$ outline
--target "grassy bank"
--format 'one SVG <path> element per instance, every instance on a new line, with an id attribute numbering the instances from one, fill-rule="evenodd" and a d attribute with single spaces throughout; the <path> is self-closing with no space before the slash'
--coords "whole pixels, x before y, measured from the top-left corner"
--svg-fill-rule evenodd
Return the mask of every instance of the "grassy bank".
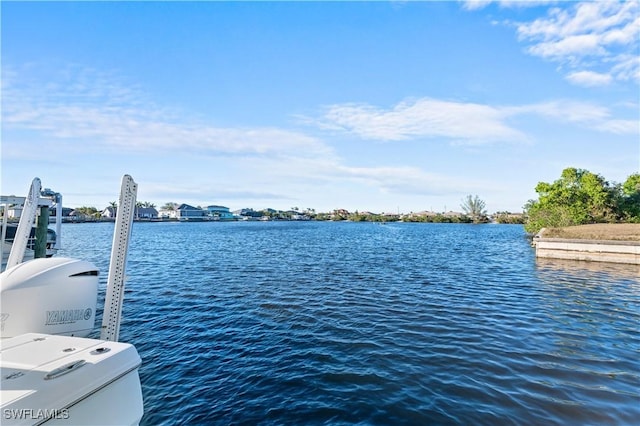
<path id="1" fill-rule="evenodd" d="M 640 241 L 640 224 L 591 224 L 587 225 L 583 225 L 558 228 L 546 228 L 541 232 L 541 237 L 546 238 L 588 239 L 597 240 L 634 241 Z"/>

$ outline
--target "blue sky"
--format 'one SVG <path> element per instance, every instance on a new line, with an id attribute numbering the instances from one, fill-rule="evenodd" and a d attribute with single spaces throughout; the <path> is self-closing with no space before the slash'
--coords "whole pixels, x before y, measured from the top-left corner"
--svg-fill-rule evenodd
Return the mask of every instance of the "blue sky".
<path id="1" fill-rule="evenodd" d="M 2 194 L 25 195 L 33 176 L 63 195 L 65 207 L 94 206 L 100 209 L 117 199 L 122 174 L 131 174 L 139 185 L 138 200 L 162 205 L 167 202 L 228 206 L 233 210 L 246 207 L 263 208 L 403 212 L 458 210 L 466 194 L 479 195 L 491 211 L 521 211 L 539 181 L 555 181 L 565 167 L 584 168 L 617 183 L 640 170 L 640 2 L 625 2 L 291 2 L 1 2 L 2 35 Z"/>

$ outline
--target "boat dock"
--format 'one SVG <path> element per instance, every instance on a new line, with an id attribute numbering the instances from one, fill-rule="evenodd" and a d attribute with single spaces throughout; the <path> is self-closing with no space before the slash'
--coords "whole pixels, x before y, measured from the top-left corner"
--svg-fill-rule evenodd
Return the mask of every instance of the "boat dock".
<path id="1" fill-rule="evenodd" d="M 597 262 L 606 262 L 628 264 L 640 265 L 640 241 L 598 240 L 573 239 L 555 238 L 534 238 L 533 242 L 536 252 L 536 257 L 543 258 L 574 260 Z"/>

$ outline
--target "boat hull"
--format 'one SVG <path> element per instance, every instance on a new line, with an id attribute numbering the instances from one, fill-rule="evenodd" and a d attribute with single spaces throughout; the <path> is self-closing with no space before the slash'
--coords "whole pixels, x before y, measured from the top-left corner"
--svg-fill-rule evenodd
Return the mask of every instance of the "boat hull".
<path id="1" fill-rule="evenodd" d="M 130 344 L 92 339 L 34 333 L 30 333 L 3 340 L 1 346 L 2 389 L 0 393 L 2 425 L 36 425 L 45 423 L 49 425 L 137 425 L 143 416 L 143 400 L 138 371 L 141 361 L 136 349 Z"/>

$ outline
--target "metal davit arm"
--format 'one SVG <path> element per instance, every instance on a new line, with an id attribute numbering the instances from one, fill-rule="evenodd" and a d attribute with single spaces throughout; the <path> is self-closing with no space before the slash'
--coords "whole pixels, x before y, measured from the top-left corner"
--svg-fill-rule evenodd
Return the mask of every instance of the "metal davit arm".
<path id="1" fill-rule="evenodd" d="M 132 225 L 135 211 L 137 191 L 137 185 L 131 176 L 123 175 L 120 197 L 117 212 L 107 284 L 104 312 L 100 339 L 114 341 L 118 340 L 124 294 L 126 261 Z"/>
<path id="2" fill-rule="evenodd" d="M 27 244 L 36 215 L 41 188 L 41 183 L 40 179 L 36 177 L 32 182 L 29 193 L 25 201 L 16 233 L 6 265 L 6 270 L 18 264 L 23 261 Z"/>

